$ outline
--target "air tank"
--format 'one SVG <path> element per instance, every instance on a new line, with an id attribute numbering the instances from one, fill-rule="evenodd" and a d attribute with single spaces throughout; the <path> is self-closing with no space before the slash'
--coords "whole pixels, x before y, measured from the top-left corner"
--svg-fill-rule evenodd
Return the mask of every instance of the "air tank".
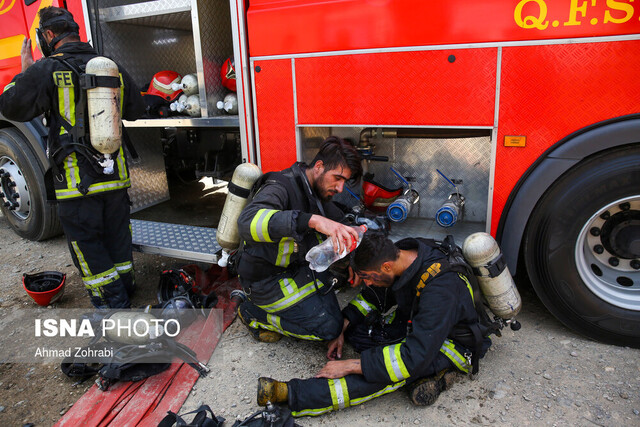
<path id="1" fill-rule="evenodd" d="M 220 219 L 216 235 L 217 242 L 223 249 L 223 255 L 219 263 L 220 266 L 225 266 L 227 257 L 230 252 L 237 249 L 240 243 L 240 237 L 237 225 L 237 221 L 242 211 L 247 203 L 251 188 L 257 180 L 262 174 L 259 167 L 251 163 L 243 163 L 236 167 L 229 186 L 229 190 Z"/>
<path id="2" fill-rule="evenodd" d="M 223 101 L 217 101 L 217 108 L 224 111 L 229 114 L 233 115 L 238 114 L 238 104 L 237 95 L 233 93 L 228 93 L 225 97 Z"/>
<path id="3" fill-rule="evenodd" d="M 462 248 L 464 257 L 473 268 L 481 290 L 492 312 L 496 315 L 506 320 L 513 319 L 519 312 L 522 304 L 521 299 L 497 242 L 489 233 L 479 232 L 470 235 L 465 240 Z"/>
<path id="4" fill-rule="evenodd" d="M 193 95 L 198 93 L 198 82 L 196 74 L 188 74 L 181 78 L 180 83 L 176 83 L 172 84 L 173 91 L 182 90 L 184 94 L 188 96 Z"/>
<path id="5" fill-rule="evenodd" d="M 93 147 L 102 154 L 109 155 L 117 151 L 121 147 L 122 137 L 120 106 L 120 88 L 98 86 L 87 90 L 87 100 L 90 141 Z M 98 56 L 89 60 L 84 73 L 99 76 L 106 76 L 119 78 L 119 71 L 115 62 L 106 57 Z"/>

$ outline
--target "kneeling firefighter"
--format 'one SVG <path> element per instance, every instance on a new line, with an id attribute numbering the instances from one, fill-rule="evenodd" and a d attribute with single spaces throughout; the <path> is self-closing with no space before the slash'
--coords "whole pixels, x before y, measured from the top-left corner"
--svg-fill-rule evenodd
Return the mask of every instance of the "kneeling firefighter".
<path id="1" fill-rule="evenodd" d="M 287 403 L 295 416 L 316 415 L 360 404 L 403 387 L 407 390 L 413 403 L 417 405 L 432 405 L 442 391 L 451 387 L 459 373 L 472 375 L 478 373 L 479 361 L 491 345 L 490 334 L 498 335 L 505 322 L 490 319 L 485 310 L 477 281 L 470 266 L 465 262 L 461 251 L 449 236 L 442 242 L 419 238 L 407 238 L 394 243 L 383 235 L 367 232 L 351 260 L 351 265 L 367 286 L 343 311 L 345 318 L 343 335 L 330 343 L 327 355 L 330 360 L 314 378 L 304 380 L 294 379 L 285 383 L 268 378 L 260 378 L 258 386 L 258 404 L 263 405 L 268 401 L 275 403 Z M 361 355 L 360 359 L 340 360 L 345 338 Z M 512 323 L 517 309 L 507 314 Z"/>
<path id="2" fill-rule="evenodd" d="M 50 161 L 60 221 L 67 238 L 72 258 L 90 295 L 92 304 L 97 307 L 125 308 L 130 306 L 129 298 L 134 289 L 130 220 L 130 203 L 127 191 L 130 181 L 126 158 L 121 142 L 121 119 L 134 120 L 144 113 L 144 105 L 135 84 L 125 71 L 106 58 L 99 58 L 92 46 L 80 41 L 78 25 L 70 12 L 62 8 L 46 7 L 39 11 L 40 25 L 36 32 L 44 59 L 34 62 L 31 56 L 30 40 L 24 40 L 22 51 L 22 72 L 15 77 L 0 96 L 0 112 L 11 120 L 28 121 L 44 113 L 49 128 L 47 151 Z M 17 192 L 12 209 L 18 209 L 28 195 Z"/>

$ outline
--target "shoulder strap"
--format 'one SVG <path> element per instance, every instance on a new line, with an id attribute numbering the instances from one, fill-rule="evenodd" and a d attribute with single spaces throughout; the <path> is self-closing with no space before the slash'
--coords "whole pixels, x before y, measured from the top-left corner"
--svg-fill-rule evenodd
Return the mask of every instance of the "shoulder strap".
<path id="1" fill-rule="evenodd" d="M 60 55 L 50 56 L 50 58 L 54 59 L 61 63 L 76 74 L 80 87 L 77 88 L 76 94 L 75 125 L 71 125 L 64 116 L 60 115 L 60 118 L 62 125 L 73 138 L 73 141 L 77 143 L 83 143 L 86 135 L 85 115 L 86 105 L 86 99 L 82 85 L 82 77 L 85 73 L 76 64 L 72 64 L 66 57 L 66 55 Z"/>

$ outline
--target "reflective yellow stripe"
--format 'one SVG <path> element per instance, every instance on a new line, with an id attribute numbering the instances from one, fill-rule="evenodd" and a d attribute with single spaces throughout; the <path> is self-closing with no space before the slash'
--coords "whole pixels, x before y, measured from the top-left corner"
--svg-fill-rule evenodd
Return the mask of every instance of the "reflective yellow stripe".
<path id="1" fill-rule="evenodd" d="M 268 222 L 272 215 L 279 211 L 275 210 L 261 209 L 256 213 L 250 225 L 250 229 L 252 237 L 256 242 L 273 242 L 268 233 Z"/>
<path id="2" fill-rule="evenodd" d="M 75 92 L 73 87 L 58 87 L 58 94 L 59 108 L 60 114 L 71 126 L 75 126 Z M 67 130 L 62 127 L 61 126 L 60 133 L 61 134 L 67 133 Z"/>
<path id="3" fill-rule="evenodd" d="M 280 240 L 279 245 L 277 258 L 275 264 L 282 267 L 287 267 L 290 263 L 290 259 L 291 255 L 294 251 L 295 247 L 295 243 L 294 239 L 289 237 L 285 237 Z"/>
<path id="4" fill-rule="evenodd" d="M 402 387 L 406 384 L 406 381 L 402 381 L 392 384 L 386 386 L 380 390 L 370 395 L 359 398 L 350 399 L 348 395 L 348 390 L 345 378 L 341 378 L 338 380 L 328 380 L 333 405 L 328 407 L 311 409 L 303 409 L 299 411 L 292 411 L 291 413 L 294 417 L 311 416 L 316 416 L 321 415 L 336 409 L 340 408 L 340 403 L 336 392 L 339 388 L 346 398 L 344 399 L 345 403 L 344 407 L 349 407 L 359 405 L 375 398 L 395 391 Z"/>
<path id="5" fill-rule="evenodd" d="M 350 407 L 351 405 L 349 397 L 349 393 L 346 381 L 347 380 L 343 377 L 339 379 L 339 384 L 341 388 L 341 392 L 343 399 L 343 404 L 341 407 L 341 409 Z"/>
<path id="6" fill-rule="evenodd" d="M 298 289 L 297 285 L 293 279 L 291 278 L 284 278 L 279 281 L 280 287 L 284 295 L 288 296 L 294 294 Z"/>
<path id="7" fill-rule="evenodd" d="M 76 187 L 80 182 L 80 173 L 79 168 L 77 162 L 77 156 L 75 152 L 65 158 L 63 165 L 68 190 L 73 190 L 81 194 Z M 56 190 L 56 194 L 57 196 L 59 191 L 66 191 L 64 190 Z"/>
<path id="8" fill-rule="evenodd" d="M 350 301 L 350 304 L 356 307 L 362 315 L 367 316 L 371 312 L 378 309 L 376 307 L 365 300 L 362 294 L 358 294 L 354 299 Z"/>
<path id="9" fill-rule="evenodd" d="M 123 189 L 127 188 L 131 186 L 130 180 L 126 179 L 128 180 L 122 181 L 111 181 L 96 183 L 92 184 L 89 188 L 87 195 L 90 195 L 119 189 Z M 68 188 L 66 189 L 56 189 L 56 199 L 61 200 L 68 199 L 77 197 L 81 197 L 84 195 L 76 188 Z"/>
<path id="10" fill-rule="evenodd" d="M 118 279 L 119 275 L 114 267 L 104 272 L 91 276 L 82 278 L 82 279 L 86 287 L 100 287 L 112 282 Z"/>
<path id="11" fill-rule="evenodd" d="M 293 305 L 307 297 L 313 293 L 316 289 L 315 283 L 312 281 L 298 290 L 295 294 L 288 295 L 273 303 L 265 305 L 257 305 L 261 308 L 269 313 L 273 313 L 281 311 Z M 318 279 L 318 289 L 324 286 L 322 282 Z"/>
<path id="12" fill-rule="evenodd" d="M 15 82 L 11 82 L 5 86 L 3 90 L 3 93 L 14 86 L 15 86 Z"/>
<path id="13" fill-rule="evenodd" d="M 439 350 L 455 364 L 457 368 L 463 372 L 468 373 L 469 367 L 470 367 L 465 357 L 458 352 L 455 348 L 454 343 L 447 339 L 443 344 Z"/>
<path id="14" fill-rule="evenodd" d="M 315 409 L 304 409 L 300 411 L 291 411 L 292 416 L 296 417 L 309 416 L 318 416 L 324 414 L 333 410 L 333 406 L 328 406 L 330 407 Z"/>
<path id="15" fill-rule="evenodd" d="M 403 361 L 402 362 L 400 347 L 402 343 L 390 345 L 383 348 L 384 361 L 387 372 L 392 382 L 397 382 L 405 379 L 410 376 Z"/>
<path id="16" fill-rule="evenodd" d="M 458 273 L 459 278 L 465 282 L 470 293 L 472 300 L 473 303 L 475 304 L 474 294 L 472 288 L 472 287 L 466 276 L 460 273 Z"/>
<path id="17" fill-rule="evenodd" d="M 253 320 L 249 323 L 249 327 L 256 329 L 263 329 L 271 331 L 277 332 L 285 336 L 311 341 L 322 341 L 322 338 L 318 337 L 314 335 L 305 335 L 292 333 L 283 329 L 281 326 L 280 321 L 281 318 L 279 316 L 268 314 L 267 320 L 271 323 L 267 324 Z"/>
<path id="18" fill-rule="evenodd" d="M 397 310 L 394 310 L 391 314 L 386 316 L 384 319 L 384 323 L 387 324 L 387 325 L 392 323 L 396 316 L 397 312 Z"/>
<path id="19" fill-rule="evenodd" d="M 336 410 L 340 409 L 340 399 L 342 399 L 342 396 L 339 397 L 336 390 L 335 380 L 333 379 L 328 379 L 328 384 L 332 401 L 333 406 L 333 410 Z"/>
<path id="20" fill-rule="evenodd" d="M 81 269 L 83 278 L 84 277 L 89 276 L 93 275 L 92 274 L 91 270 L 86 261 L 82 252 L 79 247 L 77 243 L 77 241 L 72 241 L 71 244 Z"/>
<path id="21" fill-rule="evenodd" d="M 102 297 L 102 287 L 111 283 L 119 279 L 119 275 L 115 268 L 113 268 L 101 273 L 93 276 L 87 277 L 83 277 L 82 279 L 86 289 L 94 296 Z"/>
<path id="22" fill-rule="evenodd" d="M 123 147 L 121 146 L 118 153 L 116 160 L 118 167 L 119 177 L 121 181 L 126 181 L 129 177 L 128 171 L 126 165 L 125 158 L 125 154 L 123 150 Z"/>
<path id="23" fill-rule="evenodd" d="M 399 377 L 400 380 L 409 378 L 411 376 L 410 375 L 402 359 L 401 354 L 401 347 L 402 343 L 401 343 L 394 345 L 394 353 L 396 366 L 398 367 L 402 376 L 403 377 Z"/>
<path id="24" fill-rule="evenodd" d="M 403 381 L 388 385 L 381 390 L 377 392 L 367 396 L 361 398 L 353 399 L 350 402 L 351 406 L 359 405 L 379 396 L 395 391 L 405 385 L 406 381 L 404 379 Z"/>
<path id="25" fill-rule="evenodd" d="M 129 262 L 119 263 L 115 263 L 114 265 L 119 274 L 120 273 L 124 274 L 129 272 L 133 270 L 133 266 L 132 262 L 128 261 Z"/>

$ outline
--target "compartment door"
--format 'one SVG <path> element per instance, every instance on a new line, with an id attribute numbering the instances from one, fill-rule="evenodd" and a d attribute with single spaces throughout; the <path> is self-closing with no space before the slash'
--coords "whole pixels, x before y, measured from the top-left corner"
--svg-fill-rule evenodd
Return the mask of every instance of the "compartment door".
<path id="1" fill-rule="evenodd" d="M 259 155 L 259 164 L 263 172 L 283 169 L 289 167 L 297 160 L 296 147 L 295 118 L 294 99 L 292 75 L 292 59 L 279 59 L 277 60 L 261 60 L 252 62 L 252 70 L 254 79 L 256 104 L 255 105 L 257 142 Z"/>

